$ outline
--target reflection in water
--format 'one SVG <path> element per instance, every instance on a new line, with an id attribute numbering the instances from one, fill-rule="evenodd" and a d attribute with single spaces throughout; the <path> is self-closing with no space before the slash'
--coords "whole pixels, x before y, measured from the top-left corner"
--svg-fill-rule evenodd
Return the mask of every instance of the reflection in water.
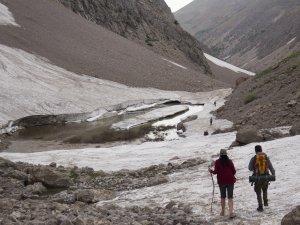
<path id="1" fill-rule="evenodd" d="M 153 110 L 152 108 L 118 115 L 96 121 L 79 123 L 56 124 L 43 126 L 36 126 L 20 130 L 14 133 L 10 138 L 11 144 L 5 151 L 8 152 L 32 152 L 53 150 L 66 149 L 70 149 L 92 147 L 92 148 L 99 147 L 111 146 L 129 142 L 130 141 L 142 141 L 144 137 L 147 138 L 146 134 L 153 133 L 150 131 L 155 131 L 160 132 L 160 130 L 166 130 L 171 127 L 156 127 L 152 126 L 153 122 L 149 122 L 132 128 L 128 130 L 116 130 L 111 128 L 112 124 L 132 118 Z M 166 105 L 162 106 L 157 106 L 154 108 L 162 107 L 166 107 Z M 180 116 L 182 114 L 177 114 L 172 117 Z"/>
<path id="2" fill-rule="evenodd" d="M 32 127 L 20 130 L 14 134 L 15 139 L 22 140 L 29 140 L 52 141 L 59 141 L 63 143 L 103 143 L 124 140 L 129 140 L 141 137 L 151 130 L 151 124 L 145 124 L 141 126 L 133 128 L 129 131 L 117 131 L 111 128 L 112 124 L 137 115 L 143 112 L 136 112 L 134 113 L 126 114 L 113 116 L 113 117 L 91 122 L 75 123 L 61 124 L 49 125 L 36 127 Z"/>

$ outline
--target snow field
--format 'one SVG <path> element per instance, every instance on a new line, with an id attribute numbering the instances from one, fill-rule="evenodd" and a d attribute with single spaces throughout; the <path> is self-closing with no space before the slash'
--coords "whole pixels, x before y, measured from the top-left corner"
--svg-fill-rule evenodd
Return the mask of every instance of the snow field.
<path id="1" fill-rule="evenodd" d="M 205 58 L 217 65 L 223 67 L 227 68 L 235 72 L 239 73 L 241 72 L 249 75 L 252 76 L 256 75 L 255 73 L 242 69 L 226 62 L 216 58 L 208 54 L 204 53 Z"/>
<path id="2" fill-rule="evenodd" d="M 0 3 L 0 25 L 8 25 L 19 26 L 15 21 L 15 20 L 12 14 L 6 6 Z"/>

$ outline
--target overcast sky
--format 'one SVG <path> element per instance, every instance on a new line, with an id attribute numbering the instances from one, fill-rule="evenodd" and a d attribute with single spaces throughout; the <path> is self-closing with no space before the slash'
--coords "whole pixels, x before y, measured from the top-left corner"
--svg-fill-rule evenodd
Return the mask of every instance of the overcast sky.
<path id="1" fill-rule="evenodd" d="M 178 10 L 188 4 L 194 0 L 165 0 L 165 1 L 171 9 L 173 13 L 174 12 Z"/>

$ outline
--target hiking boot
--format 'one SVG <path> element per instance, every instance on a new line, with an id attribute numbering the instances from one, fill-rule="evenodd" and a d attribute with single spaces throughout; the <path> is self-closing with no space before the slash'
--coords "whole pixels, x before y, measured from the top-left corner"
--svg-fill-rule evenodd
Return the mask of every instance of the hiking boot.
<path id="1" fill-rule="evenodd" d="M 268 201 L 264 201 L 264 206 L 268 206 Z"/>
<path id="2" fill-rule="evenodd" d="M 233 213 L 232 212 L 229 216 L 230 219 L 232 219 L 236 217 L 237 216 Z"/>
<path id="3" fill-rule="evenodd" d="M 259 206 L 257 209 L 257 211 L 262 212 L 263 211 L 263 207 L 264 206 L 260 205 Z"/>

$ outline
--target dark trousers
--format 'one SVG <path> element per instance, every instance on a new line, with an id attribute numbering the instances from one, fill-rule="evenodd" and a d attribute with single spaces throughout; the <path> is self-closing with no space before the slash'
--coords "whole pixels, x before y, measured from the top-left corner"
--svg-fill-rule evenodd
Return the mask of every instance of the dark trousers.
<path id="1" fill-rule="evenodd" d="M 221 198 L 225 198 L 227 197 L 228 199 L 232 199 L 233 197 L 234 184 L 230 184 L 232 185 L 219 185 L 220 190 Z M 226 194 L 227 192 L 227 196 Z"/>
<path id="2" fill-rule="evenodd" d="M 254 192 L 255 190 L 257 197 L 258 203 L 261 207 L 263 205 L 262 198 L 261 194 L 263 194 L 263 200 L 266 204 L 268 201 L 267 191 L 268 187 L 268 181 L 259 181 L 255 183 L 254 188 Z"/>

